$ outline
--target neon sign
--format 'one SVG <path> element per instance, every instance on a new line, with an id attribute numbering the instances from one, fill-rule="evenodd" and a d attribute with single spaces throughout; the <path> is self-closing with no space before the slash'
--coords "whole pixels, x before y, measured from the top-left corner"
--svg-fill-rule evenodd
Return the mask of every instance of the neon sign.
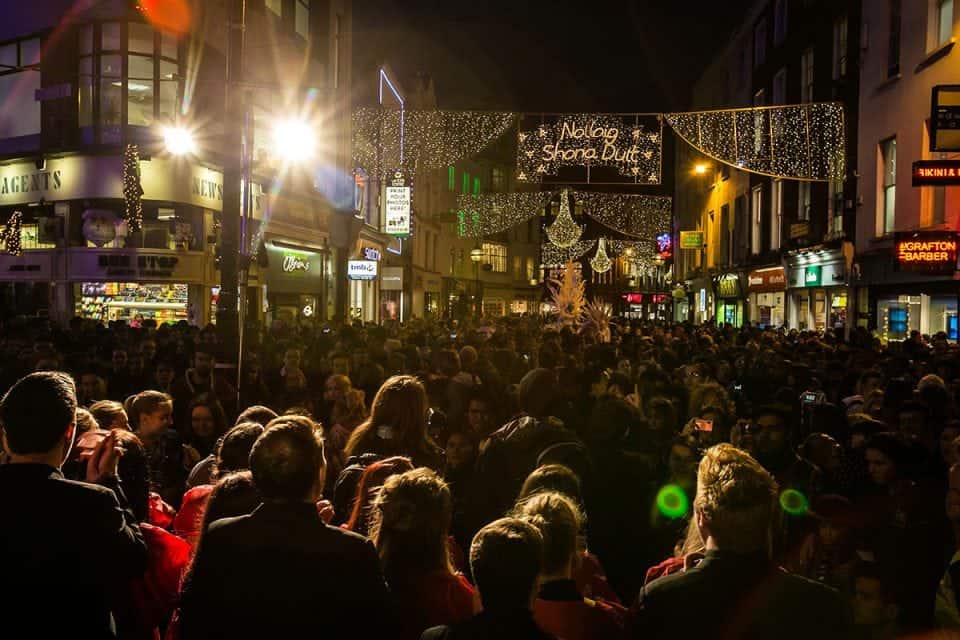
<path id="1" fill-rule="evenodd" d="M 896 263 L 899 271 L 920 271 L 930 273 L 951 274 L 956 271 L 958 256 L 958 241 L 955 233 L 914 233 L 910 234 L 898 234 L 895 242 Z"/>

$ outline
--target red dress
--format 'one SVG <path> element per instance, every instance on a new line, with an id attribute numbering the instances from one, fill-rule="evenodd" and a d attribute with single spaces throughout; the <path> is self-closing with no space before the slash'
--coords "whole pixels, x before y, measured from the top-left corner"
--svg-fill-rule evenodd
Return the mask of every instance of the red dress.
<path id="1" fill-rule="evenodd" d="M 442 570 L 425 575 L 413 577 L 402 585 L 390 584 L 398 622 L 397 640 L 418 640 L 425 629 L 435 626 L 456 624 L 471 618 L 480 608 L 478 594 L 462 574 L 452 574 L 448 571 Z"/>
<path id="2" fill-rule="evenodd" d="M 581 597 L 573 580 L 561 580 L 542 584 L 540 594 L 533 607 L 534 620 L 541 629 L 548 633 L 566 640 L 618 639 L 627 637 L 627 612 L 622 606 L 604 601 Z"/>
<path id="3" fill-rule="evenodd" d="M 142 576 L 124 585 L 116 594 L 115 614 L 120 637 L 148 640 L 159 639 L 159 626 L 169 620 L 175 608 L 182 576 L 189 562 L 192 551 L 190 545 L 180 538 L 164 530 L 147 523 L 141 523 L 140 528 L 148 549 L 149 557 L 148 568 Z"/>
<path id="4" fill-rule="evenodd" d="M 175 533 L 187 541 L 191 546 L 195 547 L 201 533 L 203 520 L 207 503 L 214 487 L 213 485 L 199 485 L 190 489 L 184 494 L 180 508 L 173 521 L 173 528 Z"/>

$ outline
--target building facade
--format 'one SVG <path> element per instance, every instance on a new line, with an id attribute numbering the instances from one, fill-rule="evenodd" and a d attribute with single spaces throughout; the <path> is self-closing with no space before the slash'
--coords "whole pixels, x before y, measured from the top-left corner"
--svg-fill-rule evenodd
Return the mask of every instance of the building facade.
<path id="1" fill-rule="evenodd" d="M 99 320 L 211 322 L 219 293 L 218 252 L 223 216 L 239 213 L 224 210 L 224 159 L 240 151 L 225 144 L 224 97 L 227 2 L 195 2 L 181 24 L 157 26 L 138 3 L 119 1 L 98 2 L 78 11 L 66 0 L 38 0 L 28 18 L 6 21 L 0 28 L 0 184 L 0 225 L 16 211 L 22 213 L 21 256 L 0 254 L 0 287 L 8 309 L 66 320 L 74 314 Z M 248 3 L 244 73 L 247 82 L 252 158 L 248 236 L 252 249 L 260 248 L 261 258 L 250 270 L 248 319 L 308 321 L 337 315 L 336 287 L 339 283 L 335 230 L 352 209 L 349 129 L 350 60 L 350 1 L 265 0 Z M 320 143 L 325 163 L 338 168 L 328 176 L 302 166 L 281 172 L 282 161 L 270 147 L 270 123 L 285 110 L 304 109 L 307 87 L 319 88 L 309 116 L 324 120 Z M 129 144 L 138 145 L 143 227 L 135 232 L 125 218 L 124 154 Z M 192 131 L 197 146 L 191 154 L 173 155 L 164 143 L 164 129 L 175 125 Z M 298 69 L 298 75 L 279 74 L 277 70 Z"/>
<path id="2" fill-rule="evenodd" d="M 931 97 L 934 86 L 955 84 L 960 76 L 960 54 L 953 54 L 956 37 L 956 21 L 953 0 L 917 0 L 911 3 L 886 0 L 864 0 L 864 23 L 869 26 L 862 39 L 863 52 L 859 155 L 860 176 L 857 206 L 857 268 L 860 286 L 858 323 L 873 330 L 885 341 L 904 340 L 913 329 L 929 335 L 944 331 L 952 341 L 956 339 L 958 286 L 955 267 L 939 274 L 909 271 L 898 259 L 896 248 L 897 234 L 917 233 L 920 239 L 960 230 L 959 187 L 950 186 L 912 187 L 911 165 L 919 160 L 956 159 L 957 153 L 930 152 Z"/>

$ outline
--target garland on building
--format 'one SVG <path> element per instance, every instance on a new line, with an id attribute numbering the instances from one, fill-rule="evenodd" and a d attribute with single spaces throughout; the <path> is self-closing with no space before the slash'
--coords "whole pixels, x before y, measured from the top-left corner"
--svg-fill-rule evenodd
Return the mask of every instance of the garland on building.
<path id="1" fill-rule="evenodd" d="M 5 249 L 11 256 L 20 256 L 22 253 L 21 239 L 22 227 L 22 211 L 14 211 L 10 216 L 0 234 L 0 240 L 4 243 Z"/>
<path id="2" fill-rule="evenodd" d="M 585 213 L 607 227 L 623 234 L 645 239 L 654 239 L 658 234 L 670 231 L 672 218 L 672 198 L 668 196 L 656 196 L 612 193 L 584 192 L 577 191 L 574 195 Z"/>
<path id="3" fill-rule="evenodd" d="M 144 193 L 140 180 L 139 152 L 137 144 L 127 144 L 123 160 L 123 194 L 125 205 L 125 219 L 131 232 L 138 232 L 142 227 L 143 218 L 142 203 L 142 197 Z"/>
<path id="4" fill-rule="evenodd" d="M 845 173 L 844 150 L 844 117 L 842 103 L 808 103 L 796 105 L 666 114 L 665 119 L 677 134 L 700 152 L 735 168 L 771 177 L 811 181 L 827 181 L 843 179 Z"/>
<path id="5" fill-rule="evenodd" d="M 457 210 L 465 213 L 463 224 L 458 225 L 458 234 L 462 237 L 477 238 L 506 230 L 541 214 L 554 193 L 547 191 L 530 192 L 488 193 L 473 195 L 458 195 L 457 200 Z"/>
<path id="6" fill-rule="evenodd" d="M 555 267 L 560 266 L 569 261 L 577 260 L 590 251 L 597 242 L 596 239 L 580 240 L 569 248 L 561 248 L 551 243 L 545 243 L 541 245 L 541 264 L 545 267 Z"/>

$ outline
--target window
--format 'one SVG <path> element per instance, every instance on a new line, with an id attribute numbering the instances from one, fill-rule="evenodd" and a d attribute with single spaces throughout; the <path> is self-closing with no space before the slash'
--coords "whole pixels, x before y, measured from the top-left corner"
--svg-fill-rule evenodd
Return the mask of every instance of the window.
<path id="1" fill-rule="evenodd" d="M 772 102 L 773 105 L 781 105 L 786 104 L 787 69 L 782 67 L 775 75 L 773 79 Z"/>
<path id="2" fill-rule="evenodd" d="M 282 15 L 282 8 L 283 0 L 265 0 L 265 7 L 279 17 L 283 16 Z"/>
<path id="3" fill-rule="evenodd" d="M 473 194 L 481 194 L 481 181 L 479 177 L 473 177 Z"/>
<path id="4" fill-rule="evenodd" d="M 806 181 L 802 181 L 798 183 L 798 191 L 799 195 L 798 202 L 798 220 L 802 221 L 806 221 L 810 220 L 811 206 L 811 183 Z"/>
<path id="5" fill-rule="evenodd" d="M 773 180 L 771 184 L 770 234 L 770 250 L 778 250 L 781 245 L 781 228 L 783 216 L 783 182 L 780 180 Z"/>
<path id="6" fill-rule="evenodd" d="M 753 255 L 761 253 L 762 235 L 762 217 L 763 195 L 762 186 L 756 186 L 752 192 L 752 212 L 751 247 Z"/>
<path id="7" fill-rule="evenodd" d="M 728 204 L 721 205 L 720 224 L 721 229 L 720 238 L 720 260 L 722 265 L 729 265 L 733 263 L 731 249 L 733 245 L 733 230 L 730 223 L 730 208 Z"/>
<path id="8" fill-rule="evenodd" d="M 448 166 L 448 191 L 455 191 L 456 181 L 455 176 L 456 172 L 455 167 L 451 166 Z"/>
<path id="9" fill-rule="evenodd" d="M 527 257 L 526 262 L 526 277 L 527 281 L 531 281 L 536 277 L 535 273 L 536 267 L 535 261 L 533 257 Z"/>
<path id="10" fill-rule="evenodd" d="M 523 260 L 521 256 L 515 255 L 513 258 L 513 278 L 518 281 L 522 279 L 523 273 Z"/>
<path id="11" fill-rule="evenodd" d="M 464 170 L 462 177 L 462 194 L 468 194 L 470 190 L 470 174 Z"/>
<path id="12" fill-rule="evenodd" d="M 33 249 L 50 249 L 58 247 L 54 235 L 47 233 L 41 236 L 40 229 L 39 223 L 28 223 L 24 222 L 21 226 L 20 239 L 20 248 L 24 250 Z M 0 241 L 0 245 L 6 251 L 6 245 L 4 241 Z M 6 229 L 5 225 L 0 225 L 0 234 Z M 53 219 L 42 219 L 40 220 L 55 220 Z"/>
<path id="13" fill-rule="evenodd" d="M 814 50 L 811 48 L 803 52 L 801 59 L 801 102 L 806 103 L 813 102 L 814 96 Z"/>
<path id="14" fill-rule="evenodd" d="M 504 170 L 499 167 L 492 168 L 491 181 L 492 190 L 496 192 L 503 192 L 505 188 L 505 179 Z"/>
<path id="15" fill-rule="evenodd" d="M 309 0 L 296 0 L 295 5 L 295 33 L 306 40 L 309 36 Z"/>
<path id="16" fill-rule="evenodd" d="M 734 247 L 734 261 L 737 263 L 743 263 L 749 254 L 749 243 L 750 237 L 746 232 L 750 225 L 750 219 L 745 195 L 739 195 L 734 202 L 734 229 L 739 229 L 741 233 L 738 233 L 733 236 L 737 241 Z M 685 255 L 691 252 L 684 252 Z"/>
<path id="17" fill-rule="evenodd" d="M 493 272 L 498 273 L 507 273 L 507 249 L 506 245 L 495 243 L 483 243 L 482 247 L 484 254 L 483 263 L 490 264 Z"/>
<path id="18" fill-rule="evenodd" d="M 831 233 L 838 234 L 842 233 L 843 227 L 842 221 L 844 210 L 844 193 L 842 180 L 832 180 L 828 185 L 828 202 L 829 214 L 831 222 Z"/>
<path id="19" fill-rule="evenodd" d="M 753 65 L 755 69 L 762 65 L 765 61 L 766 51 L 767 29 L 766 18 L 762 18 L 754 28 L 753 39 L 754 58 Z"/>
<path id="20" fill-rule="evenodd" d="M 937 0 L 937 45 L 941 45 L 946 43 L 952 38 L 953 26 L 953 14 L 954 0 Z"/>
<path id="21" fill-rule="evenodd" d="M 177 113 L 179 80 L 179 44 L 175 37 L 165 34 L 161 35 L 146 23 L 132 22 L 126 25 L 119 23 L 105 23 L 81 27 L 78 71 L 79 125 L 86 130 L 84 137 L 85 141 L 107 143 L 121 141 L 121 125 L 151 126 L 158 122 L 174 120 Z M 126 63 L 126 77 L 123 73 L 124 59 Z M 124 26 L 126 30 L 125 41 L 123 36 Z"/>
<path id="22" fill-rule="evenodd" d="M 788 23 L 788 4 L 787 0 L 776 0 L 774 6 L 774 44 L 778 44 L 782 43 L 786 36 Z"/>
<path id="23" fill-rule="evenodd" d="M 41 87 L 41 76 L 39 69 L 40 42 L 39 37 L 7 44 L 0 47 L 0 139 L 11 138 L 39 134 L 41 127 L 41 103 L 35 99 L 35 91 Z"/>
<path id="24" fill-rule="evenodd" d="M 848 20 L 846 16 L 842 16 L 834 22 L 833 37 L 833 79 L 838 80 L 846 76 L 847 68 L 848 27 Z"/>
<path id="25" fill-rule="evenodd" d="M 889 25 L 888 44 L 887 77 L 892 77 L 898 75 L 900 71 L 901 17 L 901 0 L 889 0 Z"/>
<path id="26" fill-rule="evenodd" d="M 896 167 L 896 138 L 892 137 L 880 143 L 881 185 L 881 223 L 880 227 L 882 234 L 892 233 L 895 228 Z"/>

